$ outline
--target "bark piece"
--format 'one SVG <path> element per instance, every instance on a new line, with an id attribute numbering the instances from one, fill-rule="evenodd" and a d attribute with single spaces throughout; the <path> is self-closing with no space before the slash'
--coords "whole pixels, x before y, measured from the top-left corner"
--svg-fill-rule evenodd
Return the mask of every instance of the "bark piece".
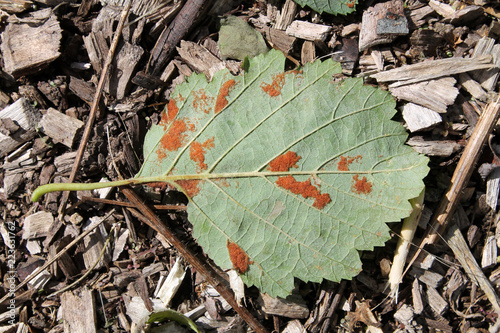
<path id="1" fill-rule="evenodd" d="M 332 28 L 331 26 L 322 25 L 304 21 L 299 21 L 294 21 L 287 27 L 286 32 L 289 35 L 294 37 L 311 41 L 325 41 Z"/>
<path id="2" fill-rule="evenodd" d="M 297 12 L 297 4 L 292 0 L 286 0 L 286 1 L 281 10 L 281 11 L 276 20 L 275 29 L 282 30 L 286 30 L 286 29 L 292 22 Z"/>
<path id="3" fill-rule="evenodd" d="M 0 10 L 4 11 L 10 14 L 20 13 L 32 7 L 34 3 L 30 0 L 8 0 L 10 1 L 1 2 L 0 5 Z"/>
<path id="4" fill-rule="evenodd" d="M 408 34 L 408 28 L 399 30 L 389 30 L 388 27 L 397 27 L 404 26 L 407 24 L 403 9 L 403 2 L 400 0 L 393 0 L 386 2 L 377 4 L 367 9 L 363 14 L 360 32 L 359 45 L 359 52 L 363 51 L 373 46 L 392 42 L 400 35 Z"/>
<path id="5" fill-rule="evenodd" d="M 30 215 L 25 218 L 23 228 L 23 232 L 22 239 L 32 239 L 41 237 L 45 237 L 50 229 L 51 226 L 54 221 L 54 218 L 50 212 L 41 211 Z"/>
<path id="6" fill-rule="evenodd" d="M 390 87 L 389 89 L 392 95 L 400 100 L 404 100 L 423 106 L 440 113 L 446 113 L 448 105 L 452 105 L 459 92 L 459 91 L 455 86 L 456 80 L 451 77 L 444 78 L 400 86 L 398 87 Z"/>
<path id="7" fill-rule="evenodd" d="M 71 77 L 70 79 L 69 88 L 73 93 L 81 99 L 88 104 L 92 104 L 93 99 L 95 94 L 95 88 L 93 84 L 84 80 L 76 78 L 77 77 Z"/>
<path id="8" fill-rule="evenodd" d="M 70 148 L 72 147 L 81 129 L 83 128 L 84 124 L 82 121 L 66 115 L 50 107 L 42 118 L 39 125 L 43 128 L 43 132 L 51 138 L 56 143 L 61 143 L 66 146 Z"/>
<path id="9" fill-rule="evenodd" d="M 26 98 L 20 98 L 14 103 L 0 111 L 0 119 L 9 119 L 20 128 L 16 131 L 7 135 L 0 132 L 0 156 L 5 156 L 24 143 L 34 138 L 36 134 L 35 127 L 41 115 L 37 109 L 33 108 Z"/>
<path id="10" fill-rule="evenodd" d="M 495 39 L 487 37 L 484 37 L 479 40 L 474 49 L 474 54 L 473 52 L 472 58 L 479 58 L 485 55 L 490 55 L 493 57 L 493 61 L 496 67 L 490 69 L 472 72 L 471 76 L 480 83 L 482 87 L 488 91 L 494 90 L 499 77 L 500 57 L 500 45 L 495 43 Z"/>
<path id="11" fill-rule="evenodd" d="M 438 156 L 447 157 L 461 149 L 461 145 L 451 140 L 426 140 L 421 137 L 413 137 L 408 140 L 407 144 L 413 147 L 417 152 L 430 156 Z"/>
<path id="12" fill-rule="evenodd" d="M 85 287 L 81 289 L 76 294 L 71 291 L 64 292 L 61 296 L 62 317 L 64 326 L 64 332 L 81 333 L 88 333 L 97 332 L 97 319 L 95 311 L 95 303 L 92 291 Z"/>
<path id="13" fill-rule="evenodd" d="M 428 20 L 427 19 L 429 16 L 435 12 L 434 9 L 429 6 L 426 5 L 421 7 L 413 9 L 410 9 L 410 12 L 408 17 L 411 29 L 415 29 L 422 26 L 426 24 Z"/>
<path id="14" fill-rule="evenodd" d="M 404 66 L 394 69 L 374 74 L 370 76 L 380 82 L 399 81 L 399 85 L 419 82 L 456 74 L 466 72 L 483 69 L 489 69 L 496 66 L 492 63 L 492 57 L 487 55 L 474 58 L 449 58 L 427 61 L 411 65 Z"/>
<path id="15" fill-rule="evenodd" d="M 423 283 L 424 283 L 428 286 L 435 288 L 439 287 L 442 283 L 443 281 L 443 277 L 441 274 L 428 270 L 421 269 L 416 267 L 413 267 L 410 272 L 410 274 L 416 278 Z"/>
<path id="16" fill-rule="evenodd" d="M 496 236 L 490 236 L 486 239 L 486 243 L 483 249 L 481 261 L 481 267 L 484 269 L 489 268 L 497 264 L 497 250 L 498 252 L 497 243 L 495 237 Z"/>
<path id="17" fill-rule="evenodd" d="M 104 86 L 105 91 L 117 97 L 117 99 L 121 99 L 125 97 L 129 83 L 136 66 L 144 54 L 144 50 L 140 46 L 131 44 L 127 40 L 128 38 L 124 37 L 125 41 L 123 41 L 118 45 L 116 53 L 112 63 L 113 70 L 110 72 L 109 77 Z M 108 54 L 109 47 L 108 42 L 114 34 L 114 26 L 113 22 L 119 21 L 121 9 L 117 8 L 113 8 L 106 6 L 100 11 L 99 15 L 94 21 L 92 27 L 92 31 L 88 36 L 84 36 L 84 43 L 90 58 L 92 64 L 97 73 L 100 73 L 103 65 Z"/>
<path id="18" fill-rule="evenodd" d="M 436 112 L 428 108 L 424 107 L 411 103 L 407 103 L 403 108 L 402 114 L 405 121 L 410 131 L 413 132 L 429 129 L 435 125 L 442 122 L 441 116 Z"/>
<path id="19" fill-rule="evenodd" d="M 412 295 L 414 312 L 417 314 L 421 314 L 424 309 L 424 305 L 422 297 L 422 288 L 419 283 L 419 279 L 414 279 L 414 281 L 412 285 Z"/>
<path id="20" fill-rule="evenodd" d="M 225 68 L 224 62 L 218 58 L 209 51 L 204 47 L 193 42 L 187 41 L 181 41 L 180 47 L 177 47 L 177 50 L 182 59 L 189 65 L 197 71 L 205 74 L 209 82 L 215 73 Z"/>
<path id="21" fill-rule="evenodd" d="M 99 259 L 102 250 L 107 237 L 107 233 L 102 223 L 92 232 L 84 238 L 84 244 L 85 248 L 83 254 L 84 263 L 86 268 L 89 269 L 99 260 L 97 264 L 94 268 L 96 271 L 109 263 L 111 259 L 110 247 L 108 246 L 105 251 L 101 259 Z M 95 220 L 101 219 L 100 217 L 90 218 L 91 222 L 90 226 L 95 224 Z"/>
<path id="22" fill-rule="evenodd" d="M 293 49 L 293 47 L 297 38 L 294 37 L 287 34 L 285 31 L 272 28 L 264 24 L 260 21 L 256 20 L 251 20 L 256 30 L 263 34 L 264 38 L 268 41 L 271 46 L 280 50 L 286 54 L 289 54 Z"/>
<path id="23" fill-rule="evenodd" d="M 489 174 L 488 178 L 486 186 L 487 186 L 486 201 L 487 204 L 495 211 L 497 206 L 500 187 L 500 168 L 496 168 Z"/>
<path id="24" fill-rule="evenodd" d="M 448 304 L 446 301 L 439 293 L 436 289 L 430 286 L 428 286 L 426 291 L 427 301 L 430 306 L 434 311 L 440 315 L 443 315 L 448 309 Z"/>
<path id="25" fill-rule="evenodd" d="M 306 318 L 309 314 L 309 310 L 303 299 L 300 297 L 289 296 L 286 300 L 281 298 L 274 298 L 266 294 L 261 293 L 258 300 L 262 307 L 262 310 L 267 314 L 283 316 L 288 318 L 301 319 Z"/>
<path id="26" fill-rule="evenodd" d="M 472 97 L 481 101 L 486 102 L 488 98 L 488 94 L 486 92 L 478 82 L 473 79 L 472 78 L 469 74 L 465 73 L 460 73 L 459 76 L 459 82 L 466 91 L 470 93 Z M 490 71 L 488 70 L 486 71 L 482 71 L 480 72 L 485 72 Z"/>
<path id="27" fill-rule="evenodd" d="M 70 255 L 66 252 L 62 253 L 57 262 L 57 264 L 61 269 L 66 278 L 68 279 L 81 273 L 80 272 L 75 265 Z M 52 257 L 56 255 L 71 242 L 71 237 L 67 236 L 57 240 L 54 244 L 50 246 L 49 251 L 49 257 Z M 55 276 L 56 270 L 53 270 Z"/>
<path id="28" fill-rule="evenodd" d="M 56 17 L 49 8 L 37 12 L 31 13 L 29 17 L 34 19 L 28 23 L 17 22 L 9 23 L 1 35 L 2 42 L 0 46 L 6 71 L 14 77 L 18 77 L 36 72 L 44 68 L 51 62 L 58 58 L 60 54 L 59 49 L 62 32 Z"/>
<path id="29" fill-rule="evenodd" d="M 287 325 L 282 332 L 283 333 L 304 333 L 305 331 L 304 327 L 298 319 L 296 319 L 288 322 Z"/>
<path id="30" fill-rule="evenodd" d="M 340 62 L 342 68 L 342 72 L 347 75 L 352 75 L 354 69 L 358 61 L 359 52 L 358 51 L 358 44 L 356 39 L 343 39 L 342 44 L 340 51 L 336 52 L 332 55 L 332 60 Z"/>
<path id="31" fill-rule="evenodd" d="M 304 66 L 306 63 L 313 62 L 316 57 L 316 51 L 314 42 L 305 40 L 302 46 L 301 53 L 301 62 Z"/>

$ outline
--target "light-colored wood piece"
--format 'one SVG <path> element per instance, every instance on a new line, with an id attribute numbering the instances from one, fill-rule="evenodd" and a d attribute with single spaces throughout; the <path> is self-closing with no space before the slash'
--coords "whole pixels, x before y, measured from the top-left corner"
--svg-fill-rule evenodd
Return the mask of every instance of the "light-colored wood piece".
<path id="1" fill-rule="evenodd" d="M 425 140 L 421 137 L 411 137 L 406 143 L 414 148 L 418 152 L 430 156 L 438 156 L 447 157 L 461 149 L 460 145 L 454 141 L 448 140 Z"/>
<path id="2" fill-rule="evenodd" d="M 497 206 L 499 193 L 500 189 L 500 168 L 496 168 L 489 174 L 488 179 L 486 185 L 487 189 L 486 196 L 486 203 L 495 211 Z"/>
<path id="3" fill-rule="evenodd" d="M 353 23 L 343 27 L 341 34 L 341 37 L 345 37 L 351 34 L 360 30 L 360 25 L 356 23 Z"/>
<path id="4" fill-rule="evenodd" d="M 472 57 L 477 58 L 486 55 L 492 55 L 494 63 L 497 67 L 486 70 L 472 72 L 471 76 L 480 83 L 482 87 L 488 91 L 494 90 L 496 84 L 498 80 L 499 75 L 500 59 L 500 44 L 495 44 L 496 40 L 492 38 L 484 36 L 480 39 L 475 46 L 474 51 Z"/>
<path id="5" fill-rule="evenodd" d="M 427 301 L 430 306 L 437 314 L 442 315 L 448 310 L 448 304 L 446 301 L 439 293 L 435 288 L 428 286 L 426 291 Z"/>
<path id="6" fill-rule="evenodd" d="M 433 80 L 412 84 L 404 85 L 397 87 L 390 87 L 389 89 L 392 95 L 400 100 L 404 100 L 423 106 L 440 113 L 446 113 L 448 105 L 452 105 L 454 103 L 455 99 L 459 92 L 458 88 L 455 87 L 456 80 L 452 77 L 446 77 L 435 80 Z"/>
<path id="7" fill-rule="evenodd" d="M 11 119 L 19 128 L 19 130 L 8 135 L 0 133 L 0 156 L 4 156 L 8 154 L 24 143 L 34 138 L 36 134 L 35 127 L 41 116 L 40 112 L 37 109 L 33 108 L 26 98 L 19 98 L 17 101 L 0 111 L 0 119 Z"/>
<path id="8" fill-rule="evenodd" d="M 414 132 L 428 129 L 442 122 L 440 114 L 428 108 L 412 103 L 408 103 L 404 105 L 402 114 L 407 126 L 411 132 Z"/>
<path id="9" fill-rule="evenodd" d="M 489 236 L 486 240 L 486 242 L 482 252 L 481 264 L 481 268 L 486 269 L 491 267 L 497 264 L 497 254 L 498 250 L 496 241 L 495 236 Z"/>
<path id="10" fill-rule="evenodd" d="M 17 22 L 9 23 L 1 35 L 2 42 L 0 45 L 0 49 L 2 53 L 5 71 L 15 77 L 18 77 L 36 72 L 43 68 L 60 56 L 59 48 L 62 37 L 62 30 L 57 19 L 56 15 L 52 13 L 50 7 L 37 12 L 32 13 L 30 17 L 38 19 L 36 24 L 33 22 L 27 23 Z M 38 16 L 44 16 L 45 19 L 39 19 Z"/>
<path id="11" fill-rule="evenodd" d="M 161 284 L 159 282 L 157 288 L 154 295 L 162 301 L 165 306 L 168 307 L 172 299 L 175 295 L 181 284 L 185 276 L 186 272 L 183 266 L 180 261 L 180 256 L 176 261 L 169 273 L 167 277 L 163 280 Z"/>
<path id="12" fill-rule="evenodd" d="M 32 7 L 34 3 L 30 0 L 10 0 L 8 1 L 4 1 L 0 2 L 0 10 L 4 11 L 10 14 L 19 13 L 20 13 Z"/>
<path id="13" fill-rule="evenodd" d="M 488 97 L 487 93 L 486 92 L 479 83 L 472 78 L 469 74 L 465 73 L 460 73 L 458 77 L 459 78 L 459 82 L 466 91 L 470 93 L 472 97 L 481 101 L 486 102 Z M 482 71 L 480 72 L 484 72 L 486 71 Z"/>
<path id="14" fill-rule="evenodd" d="M 297 319 L 295 319 L 288 322 L 286 327 L 283 329 L 282 333 L 306 333 L 306 331 L 304 327 L 301 322 Z"/>
<path id="15" fill-rule="evenodd" d="M 402 33 L 385 33 L 381 34 L 377 32 L 378 26 L 386 20 L 388 16 L 394 17 L 399 16 L 406 24 L 406 19 L 403 13 L 403 2 L 400 0 L 394 0 L 381 3 L 378 3 L 364 11 L 363 14 L 359 36 L 359 50 L 360 52 L 376 45 L 389 43 L 395 40 Z M 407 30 L 404 34 L 408 34 Z"/>
<path id="16" fill-rule="evenodd" d="M 420 284 L 418 279 L 414 279 L 414 281 L 412 284 L 412 296 L 414 312 L 418 314 L 422 313 L 424 309 L 424 305 L 422 297 L 422 288 Z"/>
<path id="17" fill-rule="evenodd" d="M 98 264 L 93 268 L 97 270 L 103 267 L 109 263 L 111 259 L 110 247 L 108 246 L 105 251 L 104 254 L 100 260 L 99 259 L 105 243 L 107 237 L 107 233 L 103 225 L 99 223 L 99 225 L 94 231 L 84 238 L 84 244 L 85 248 L 83 252 L 83 257 L 85 266 L 88 270 L 90 268 L 99 260 Z M 91 224 L 87 228 L 93 226 L 96 222 L 102 218 L 100 217 L 96 217 L 94 218 L 90 218 Z"/>
<path id="18" fill-rule="evenodd" d="M 492 57 L 487 55 L 474 58 L 449 58 L 427 61 L 411 65 L 406 65 L 401 67 L 371 75 L 371 77 L 375 79 L 379 82 L 383 82 L 398 81 L 398 85 L 420 82 L 437 78 L 476 70 L 493 68 L 495 66 L 492 62 Z"/>
<path id="19" fill-rule="evenodd" d="M 65 332 L 80 333 L 92 333 L 97 332 L 97 319 L 95 309 L 95 300 L 92 291 L 85 287 L 74 293 L 71 291 L 64 292 L 60 297 L 61 301 L 62 315 L 63 323 Z"/>
<path id="20" fill-rule="evenodd" d="M 429 2 L 429 6 L 436 12 L 443 17 L 450 17 L 454 15 L 455 13 L 455 9 L 453 9 L 453 7 L 446 3 L 435 0 L 430 0 Z"/>
<path id="21" fill-rule="evenodd" d="M 288 26 L 292 23 L 295 16 L 297 12 L 297 4 L 292 0 L 286 0 L 286 1 L 281 10 L 281 11 L 276 20 L 276 23 L 274 28 L 280 30 L 286 30 Z"/>
<path id="22" fill-rule="evenodd" d="M 49 108 L 46 113 L 42 118 L 39 124 L 45 134 L 51 138 L 56 143 L 61 143 L 67 147 L 71 148 L 76 140 L 81 129 L 83 128 L 84 124 L 80 119 L 76 119 L 58 111 L 53 108 Z"/>
<path id="23" fill-rule="evenodd" d="M 46 236 L 51 226 L 54 221 L 54 218 L 50 212 L 41 211 L 30 215 L 25 218 L 23 226 L 23 232 L 22 239 L 32 239 Z"/>
<path id="24" fill-rule="evenodd" d="M 438 288 L 443 282 L 443 276 L 440 274 L 433 271 L 421 269 L 416 267 L 413 267 L 410 272 L 410 274 L 426 285 L 434 288 Z"/>
<path id="25" fill-rule="evenodd" d="M 325 41 L 328 35 L 331 31 L 333 27 L 324 25 L 311 23 L 310 22 L 294 20 L 287 28 L 285 32 L 289 35 L 294 37 L 311 41 Z"/>
<path id="26" fill-rule="evenodd" d="M 314 42 L 305 40 L 302 46 L 301 53 L 301 62 L 304 66 L 306 63 L 313 62 L 316 57 L 316 51 Z"/>
<path id="27" fill-rule="evenodd" d="M 283 316 L 288 318 L 301 319 L 306 318 L 309 314 L 309 310 L 303 299 L 298 297 L 289 296 L 286 300 L 278 297 L 274 298 L 266 294 L 261 293 L 258 301 L 261 305 L 264 312 L 271 315 L 276 315 Z"/>
<path id="28" fill-rule="evenodd" d="M 204 47 L 193 42 L 183 40 L 177 50 L 180 56 L 189 66 L 193 68 L 197 71 L 205 74 L 205 75 L 210 82 L 215 73 L 225 68 L 225 63 L 210 52 Z"/>
<path id="29" fill-rule="evenodd" d="M 414 28 L 418 28 L 427 23 L 427 19 L 426 18 L 430 15 L 435 12 L 431 7 L 426 5 L 416 9 L 411 9 L 408 18 L 411 24 L 413 24 Z"/>

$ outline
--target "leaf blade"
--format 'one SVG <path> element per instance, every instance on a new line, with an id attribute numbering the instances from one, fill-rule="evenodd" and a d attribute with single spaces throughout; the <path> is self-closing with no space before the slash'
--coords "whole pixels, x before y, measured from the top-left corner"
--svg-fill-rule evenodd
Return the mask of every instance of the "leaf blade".
<path id="1" fill-rule="evenodd" d="M 354 276 L 361 268 L 358 252 L 382 245 L 389 236 L 385 222 L 395 221 L 408 215 L 411 209 L 408 200 L 420 193 L 423 185 L 421 180 L 427 172 L 427 159 L 403 144 L 408 136 L 403 127 L 390 119 L 395 113 L 395 102 L 388 93 L 362 84 L 362 79 L 350 79 L 335 83 L 331 77 L 340 72 L 340 66 L 330 61 L 318 62 L 305 66 L 302 71 L 283 73 L 284 56 L 275 50 L 251 60 L 248 70 L 243 76 L 233 77 L 226 71 L 218 72 L 210 84 L 201 75 L 190 78 L 186 84 L 178 87 L 173 95 L 179 109 L 174 118 L 154 128 L 145 143 L 148 156 L 138 177 L 168 175 L 169 179 L 180 179 L 175 183 L 191 198 L 188 213 L 193 226 L 193 235 L 217 264 L 224 268 L 233 266 L 226 242 L 236 243 L 248 257 L 242 277 L 248 285 L 253 285 L 272 295 L 286 297 L 293 287 L 293 277 L 318 282 L 325 278 L 336 281 Z M 270 162 L 289 152 L 301 157 L 279 172 L 270 167 Z M 185 123 L 180 142 L 168 135 L 177 120 Z M 165 136 L 175 144 L 164 145 Z"/>

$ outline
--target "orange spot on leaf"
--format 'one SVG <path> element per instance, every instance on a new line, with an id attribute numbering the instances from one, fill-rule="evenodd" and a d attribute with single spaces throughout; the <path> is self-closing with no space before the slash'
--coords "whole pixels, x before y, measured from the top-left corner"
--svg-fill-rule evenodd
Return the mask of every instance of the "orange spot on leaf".
<path id="1" fill-rule="evenodd" d="M 210 105 L 213 101 L 213 97 L 208 97 L 203 89 L 198 90 L 200 91 L 194 92 L 192 93 L 194 97 L 192 104 L 194 109 L 201 111 L 205 113 L 209 113 L 210 109 Z"/>
<path id="2" fill-rule="evenodd" d="M 286 153 L 278 156 L 269 163 L 269 167 L 268 169 L 274 172 L 281 171 L 287 171 L 292 167 L 297 168 L 296 162 L 297 163 L 301 158 L 301 156 L 298 156 L 295 152 L 291 151 L 289 151 Z"/>
<path id="3" fill-rule="evenodd" d="M 248 256 L 237 244 L 227 240 L 227 246 L 230 258 L 231 261 L 235 270 L 240 274 L 242 274 L 246 272 L 248 268 L 248 265 L 252 264 L 254 262 L 249 261 L 249 257 Z"/>
<path id="4" fill-rule="evenodd" d="M 337 169 L 340 171 L 349 171 L 349 165 L 353 163 L 354 161 L 358 161 L 363 157 L 360 155 L 355 156 L 357 157 L 352 157 L 346 156 L 348 157 L 340 156 L 340 160 L 337 165 Z"/>
<path id="5" fill-rule="evenodd" d="M 280 74 L 273 75 L 273 79 L 271 83 L 272 84 L 261 83 L 260 87 L 265 93 L 272 97 L 276 97 L 280 95 L 282 89 L 285 83 L 285 73 L 278 73 Z"/>
<path id="6" fill-rule="evenodd" d="M 184 132 L 187 130 L 186 123 L 182 120 L 174 120 L 169 128 L 168 132 L 164 134 L 161 140 L 160 139 L 161 147 L 170 151 L 174 151 L 178 149 L 182 146 L 182 142 L 185 136 Z"/>
<path id="7" fill-rule="evenodd" d="M 301 182 L 297 181 L 293 176 L 289 175 L 288 176 L 278 177 L 276 184 L 281 187 L 290 191 L 295 194 L 299 194 L 306 198 L 314 198 L 315 200 L 313 206 L 319 209 L 324 208 L 331 200 L 331 199 L 328 193 L 322 193 L 313 185 L 309 179 L 305 181 Z"/>
<path id="8" fill-rule="evenodd" d="M 227 97 L 229 93 L 237 82 L 233 79 L 230 79 L 223 84 L 219 91 L 219 93 L 216 100 L 214 111 L 216 114 L 220 112 L 228 104 Z"/>
<path id="9" fill-rule="evenodd" d="M 161 117 L 160 124 L 165 126 L 174 120 L 177 115 L 179 110 L 176 104 L 176 100 L 172 97 L 167 105 L 167 109 L 163 112 Z"/>
<path id="10" fill-rule="evenodd" d="M 200 171 L 206 170 L 208 166 L 204 163 L 205 159 L 205 154 L 206 150 L 214 147 L 214 137 L 212 137 L 204 142 L 203 144 L 199 142 L 195 141 L 191 143 L 190 150 L 190 157 L 193 161 L 198 163 L 198 168 L 199 166 Z"/>
<path id="11" fill-rule="evenodd" d="M 353 178 L 353 184 L 351 188 L 351 191 L 357 194 L 369 194 L 372 190 L 372 183 L 368 181 L 367 181 L 366 177 L 361 178 L 360 180 L 358 175 L 354 175 Z"/>
<path id="12" fill-rule="evenodd" d="M 200 180 L 179 180 L 175 182 L 178 185 L 184 190 L 187 195 L 191 198 L 195 196 L 199 193 L 200 190 L 198 186 L 200 182 Z"/>

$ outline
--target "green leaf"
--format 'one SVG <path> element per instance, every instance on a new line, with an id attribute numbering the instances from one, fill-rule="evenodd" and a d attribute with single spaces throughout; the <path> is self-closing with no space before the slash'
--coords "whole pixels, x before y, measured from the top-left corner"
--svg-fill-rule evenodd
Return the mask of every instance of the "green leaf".
<path id="1" fill-rule="evenodd" d="M 303 7 L 307 6 L 316 11 L 320 13 L 324 12 L 336 15 L 338 14 L 345 15 L 354 12 L 356 8 L 355 7 L 358 2 L 357 0 L 293 0 L 298 4 Z"/>
<path id="2" fill-rule="evenodd" d="M 173 184 L 189 197 L 188 217 L 193 225 L 193 234 L 206 253 L 223 269 L 235 268 L 246 282 L 273 296 L 287 297 L 294 285 L 294 277 L 307 281 L 350 279 L 362 269 L 358 250 L 370 250 L 389 239 L 389 229 L 385 223 L 397 221 L 409 215 L 411 208 L 408 200 L 418 195 L 424 186 L 422 180 L 428 172 L 427 159 L 404 144 L 407 134 L 402 125 L 389 119 L 395 114 L 395 102 L 388 92 L 363 84 L 362 79 L 347 79 L 337 83 L 333 76 L 341 72 L 340 64 L 330 61 L 309 63 L 299 71 L 283 72 L 285 58 L 281 52 L 273 50 L 266 54 L 249 60 L 248 69 L 242 76 L 233 77 L 226 69 L 217 73 L 209 84 L 203 75 L 193 75 L 176 88 L 159 124 L 152 126 L 145 139 L 144 147 L 145 161 L 135 180 L 153 176 Z"/>
<path id="3" fill-rule="evenodd" d="M 220 53 L 224 59 L 230 58 L 233 59 L 244 60 L 246 56 L 253 57 L 259 54 L 268 52 L 268 48 L 264 39 L 261 34 L 254 29 L 244 20 L 238 17 L 230 15 L 221 19 L 220 24 L 221 24 L 218 41 Z"/>

